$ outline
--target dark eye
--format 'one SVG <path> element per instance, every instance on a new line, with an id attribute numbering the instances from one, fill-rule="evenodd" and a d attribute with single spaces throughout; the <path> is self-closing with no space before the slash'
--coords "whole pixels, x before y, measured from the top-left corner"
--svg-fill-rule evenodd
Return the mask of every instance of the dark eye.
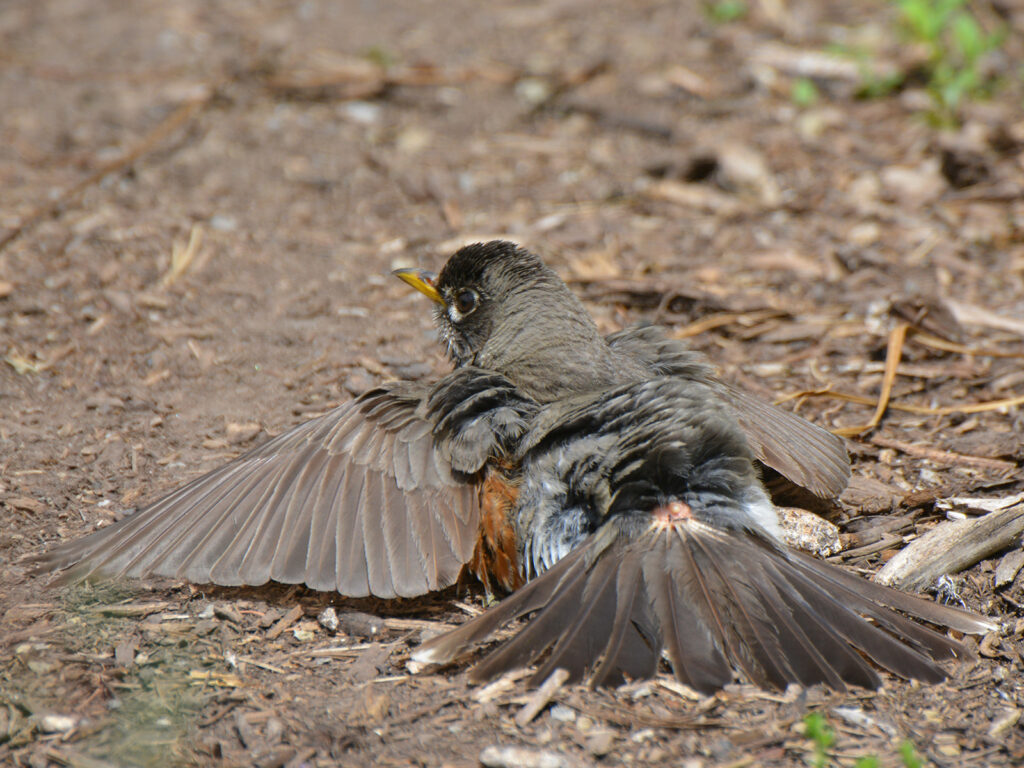
<path id="1" fill-rule="evenodd" d="M 470 289 L 466 289 L 461 291 L 456 295 L 454 304 L 460 315 L 467 315 L 476 309 L 478 302 L 478 296 L 476 292 Z"/>

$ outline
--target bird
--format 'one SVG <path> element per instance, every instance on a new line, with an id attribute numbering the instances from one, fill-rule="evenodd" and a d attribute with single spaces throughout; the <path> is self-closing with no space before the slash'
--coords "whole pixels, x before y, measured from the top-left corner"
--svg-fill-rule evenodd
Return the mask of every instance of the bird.
<path id="1" fill-rule="evenodd" d="M 352 597 L 413 597 L 446 588 L 470 573 L 492 594 L 507 596 L 468 622 L 418 645 L 411 657 L 422 664 L 450 664 L 510 624 L 514 631 L 470 668 L 470 678 L 480 682 L 517 667 L 536 666 L 535 684 L 559 667 L 593 687 L 652 677 L 665 659 L 678 681 L 706 693 L 743 679 L 766 688 L 805 685 L 880 687 L 879 667 L 902 677 L 936 683 L 947 675 L 939 662 L 969 655 L 968 647 L 942 630 L 981 634 L 997 626 L 987 618 L 879 585 L 786 546 L 763 474 L 772 470 L 821 498 L 839 495 L 851 474 L 843 441 L 821 427 L 721 380 L 708 360 L 654 325 L 630 328 L 605 336 L 568 286 L 538 256 L 508 241 L 469 244 L 452 255 L 437 275 L 419 267 L 395 270 L 395 275 L 431 299 L 439 335 L 453 369 L 435 382 L 390 381 L 269 441 L 111 525 L 36 556 L 36 571 L 55 573 L 58 584 L 99 577 L 166 576 L 227 586 L 285 582 Z"/>

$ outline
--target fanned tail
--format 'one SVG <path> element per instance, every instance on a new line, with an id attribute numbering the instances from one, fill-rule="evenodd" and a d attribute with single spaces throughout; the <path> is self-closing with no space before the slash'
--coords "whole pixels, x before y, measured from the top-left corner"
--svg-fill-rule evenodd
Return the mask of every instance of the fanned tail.
<path id="1" fill-rule="evenodd" d="M 612 519 L 567 557 L 518 592 L 456 630 L 425 642 L 413 655 L 420 662 L 447 662 L 515 619 L 534 614 L 516 634 L 485 656 L 470 672 L 478 682 L 519 666 L 540 664 L 532 682 L 539 682 L 557 667 L 568 670 L 573 681 L 587 677 L 592 687 L 652 676 L 664 650 L 678 680 L 701 692 L 711 692 L 734 680 L 734 669 L 742 670 L 747 679 L 762 686 L 780 688 L 793 681 L 806 686 L 821 683 L 842 690 L 847 684 L 876 689 L 881 683 L 876 666 L 902 677 L 936 683 L 947 675 L 937 662 L 968 655 L 965 645 L 915 621 L 921 619 L 976 634 L 994 627 L 987 619 L 867 582 L 822 562 L 780 548 L 750 532 L 722 531 L 692 518 L 668 524 L 652 523 L 637 532 L 636 520 Z"/>

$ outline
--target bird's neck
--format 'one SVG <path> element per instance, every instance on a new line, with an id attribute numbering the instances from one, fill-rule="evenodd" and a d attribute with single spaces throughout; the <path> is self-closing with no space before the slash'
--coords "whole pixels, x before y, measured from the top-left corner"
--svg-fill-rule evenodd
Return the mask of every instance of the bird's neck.
<path id="1" fill-rule="evenodd" d="M 541 311 L 529 302 L 525 302 L 522 309 L 511 309 L 476 357 L 475 362 L 479 366 L 500 372 L 509 378 L 526 394 L 540 402 L 548 402 L 567 396 L 600 390 L 626 383 L 643 375 L 636 363 L 611 349 L 584 308 L 572 294 L 569 291 L 555 307 L 548 305 Z"/>

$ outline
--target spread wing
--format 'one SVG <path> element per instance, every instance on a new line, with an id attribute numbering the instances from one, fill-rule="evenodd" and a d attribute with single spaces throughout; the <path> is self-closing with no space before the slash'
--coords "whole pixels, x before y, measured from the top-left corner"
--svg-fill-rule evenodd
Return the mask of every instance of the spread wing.
<path id="1" fill-rule="evenodd" d="M 83 538 L 59 546 L 36 559 L 40 571 L 62 570 L 61 581 L 75 581 L 95 575 L 140 577 L 151 574 L 225 585 L 259 585 L 271 580 L 359 597 L 416 596 L 451 585 L 473 553 L 479 525 L 479 501 L 476 489 L 454 475 L 448 460 L 435 445 L 431 422 L 421 416 L 429 390 L 404 384 L 374 390 L 320 417 L 294 427 L 256 449 L 191 482 L 131 516 Z"/>
<path id="2" fill-rule="evenodd" d="M 704 357 L 677 340 L 667 338 L 660 328 L 649 326 L 627 329 L 608 336 L 607 341 L 612 347 L 636 358 L 660 375 L 682 376 L 703 382 L 719 394 L 723 401 L 733 412 L 758 460 L 771 467 L 793 482 L 823 498 L 837 497 L 846 487 L 850 476 L 849 458 L 841 438 L 791 412 L 717 379 Z"/>

